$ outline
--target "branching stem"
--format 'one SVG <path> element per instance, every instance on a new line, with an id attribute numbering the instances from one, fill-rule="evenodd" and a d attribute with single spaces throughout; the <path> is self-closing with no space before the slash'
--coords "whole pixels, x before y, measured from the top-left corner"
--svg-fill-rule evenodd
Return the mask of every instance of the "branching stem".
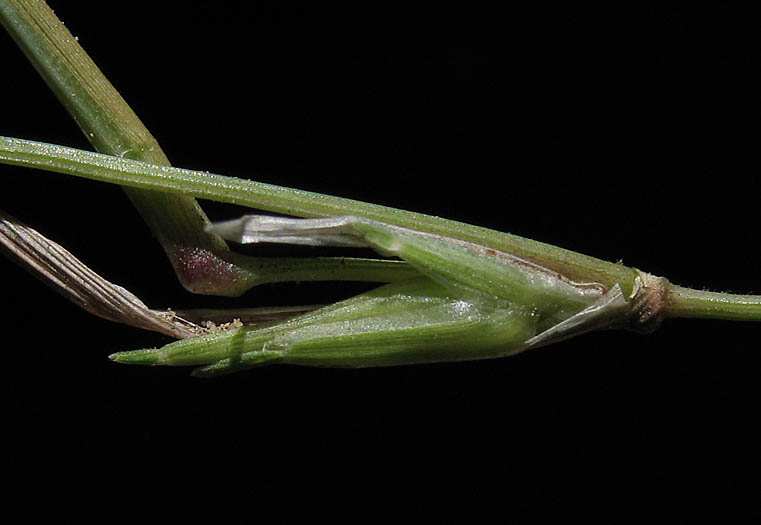
<path id="1" fill-rule="evenodd" d="M 170 162 L 155 139 L 74 37 L 44 1 L 32 0 L 5 0 L 0 3 L 0 21 L 81 129 L 90 143 L 101 153 L 168 166 Z M 291 272 L 274 271 L 271 262 L 260 258 L 243 256 L 233 253 L 222 239 L 203 230 L 208 221 L 197 202 L 189 196 L 133 188 L 124 188 L 132 203 L 157 237 L 170 260 L 181 283 L 191 292 L 216 295 L 239 295 L 251 287 L 264 282 L 296 280 L 359 280 L 377 282 L 388 282 L 411 276 L 411 270 L 401 265 L 379 260 L 360 259 L 280 260 Z"/>

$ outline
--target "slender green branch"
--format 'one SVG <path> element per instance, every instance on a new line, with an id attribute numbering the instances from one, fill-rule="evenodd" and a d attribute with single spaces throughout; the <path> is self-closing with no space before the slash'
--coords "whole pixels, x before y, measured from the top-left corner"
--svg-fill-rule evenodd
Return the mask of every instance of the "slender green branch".
<path id="1" fill-rule="evenodd" d="M 81 129 L 86 137 L 97 150 L 105 154 L 142 160 L 157 164 L 170 165 L 168 160 L 156 141 L 135 114 L 45 2 L 30 0 L 8 0 L 0 4 L 0 20 L 47 84 Z M 128 189 L 126 193 L 165 247 L 185 244 L 185 239 L 192 239 L 194 244 L 213 251 L 226 249 L 221 240 L 199 233 L 206 222 L 193 198 L 149 193 L 141 190 Z"/>
<path id="2" fill-rule="evenodd" d="M 633 290 L 637 272 L 633 269 L 546 244 L 512 235 L 437 217 L 347 199 L 224 176 L 108 156 L 61 146 L 17 139 L 0 137 L 0 162 L 20 165 L 143 189 L 175 192 L 185 195 L 245 206 L 268 211 L 304 217 L 319 217 L 341 215 L 355 215 L 417 230 L 435 233 L 474 242 L 530 260 L 579 282 L 595 282 L 611 287 L 619 283 L 627 296 Z"/>
<path id="3" fill-rule="evenodd" d="M 99 151 L 106 154 L 138 159 L 160 164 L 170 164 L 154 138 L 64 25 L 44 1 L 30 0 L 4 0 L 0 5 L 0 21 L 61 103 L 74 119 L 90 143 Z"/>
<path id="4" fill-rule="evenodd" d="M 0 4 L 0 21 L 77 123 L 93 146 L 102 153 L 164 165 L 170 164 L 157 142 L 121 96 L 45 2 L 36 0 L 3 0 Z M 196 201 L 191 196 L 164 193 L 147 189 L 125 188 L 127 195 L 163 246 L 182 284 L 192 292 L 222 295 L 238 295 L 258 283 L 284 280 L 337 279 L 386 282 L 409 277 L 413 271 L 401 264 L 390 264 L 385 261 L 362 259 L 280 260 L 281 267 L 291 269 L 288 273 L 274 268 L 272 261 L 233 254 L 222 239 L 204 230 L 208 220 Z"/>

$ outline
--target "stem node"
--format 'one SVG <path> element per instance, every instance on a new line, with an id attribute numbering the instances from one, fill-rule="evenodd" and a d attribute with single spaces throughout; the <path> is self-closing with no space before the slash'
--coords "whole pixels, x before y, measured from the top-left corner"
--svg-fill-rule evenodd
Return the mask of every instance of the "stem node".
<path id="1" fill-rule="evenodd" d="M 665 315 L 664 307 L 670 286 L 668 279 L 637 270 L 638 276 L 635 281 L 635 286 L 631 296 L 631 313 L 630 320 L 632 330 L 642 333 L 651 333 L 659 327 Z"/>

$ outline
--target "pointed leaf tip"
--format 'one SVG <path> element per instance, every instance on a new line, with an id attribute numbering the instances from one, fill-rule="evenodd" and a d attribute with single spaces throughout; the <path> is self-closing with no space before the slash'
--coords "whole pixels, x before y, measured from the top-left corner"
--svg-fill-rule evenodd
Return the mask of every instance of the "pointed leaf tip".
<path id="1" fill-rule="evenodd" d="M 113 361 L 124 364 L 145 365 L 154 365 L 159 364 L 159 352 L 155 349 L 143 349 L 141 350 L 119 352 L 109 355 L 108 358 Z"/>

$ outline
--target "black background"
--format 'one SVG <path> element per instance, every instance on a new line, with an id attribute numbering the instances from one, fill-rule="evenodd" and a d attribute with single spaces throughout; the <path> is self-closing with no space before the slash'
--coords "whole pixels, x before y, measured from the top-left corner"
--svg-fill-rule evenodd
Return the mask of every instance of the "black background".
<path id="1" fill-rule="evenodd" d="M 614 10 L 575 6 L 493 10 L 392 7 L 282 9 L 209 3 L 133 1 L 119 9 L 92 3 L 52 2 L 53 7 L 151 130 L 174 164 L 426 212 L 529 237 L 664 275 L 679 284 L 745 293 L 761 293 L 758 258 L 758 20 L 738 4 L 677 8 L 636 4 Z M 84 514 L 153 516 L 156 508 L 175 518 L 181 514 L 220 519 L 235 516 L 272 523 L 333 517 L 363 522 L 383 513 L 397 522 L 433 519 L 467 523 L 482 518 L 505 522 L 544 521 L 551 515 L 617 524 L 666 515 L 677 524 L 701 516 L 729 524 L 760 520 L 759 479 L 760 327 L 752 324 L 688 320 L 667 321 L 656 334 L 599 333 L 503 360 L 384 369 L 340 370 L 274 366 L 215 380 L 191 379 L 187 369 L 126 367 L 107 361 L 110 352 L 164 344 L 167 339 L 90 317 L 58 296 L 10 261 L 2 257 L 6 421 L 18 444 L 9 452 L 23 514 L 69 517 Z M 296 304 L 334 300 L 367 287 L 348 284 L 265 285 L 236 300 L 192 296 L 182 291 L 156 242 L 117 187 L 4 166 L 1 207 L 61 243 L 106 277 L 125 286 L 154 307 Z M 87 142 L 7 36 L 1 36 L 0 134 L 88 148 Z M 203 202 L 211 217 L 232 217 L 239 211 Z"/>

